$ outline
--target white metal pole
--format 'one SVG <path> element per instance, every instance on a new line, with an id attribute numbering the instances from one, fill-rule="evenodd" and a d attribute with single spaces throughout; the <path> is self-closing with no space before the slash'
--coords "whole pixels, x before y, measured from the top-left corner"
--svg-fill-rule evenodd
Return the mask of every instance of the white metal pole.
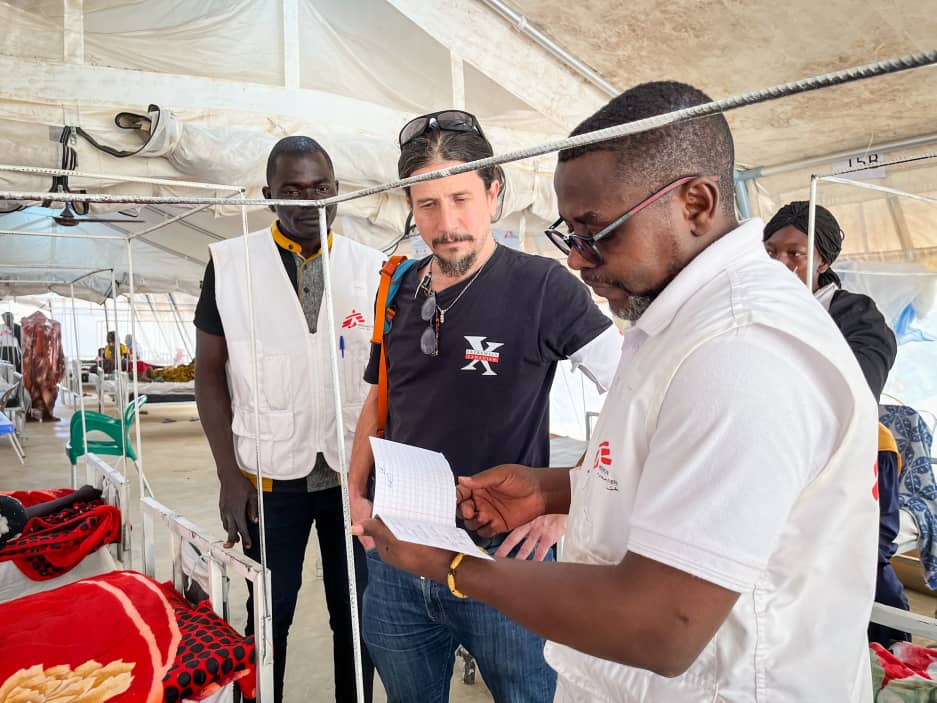
<path id="1" fill-rule="evenodd" d="M 168 295 L 171 307 L 171 311 L 173 315 L 179 331 L 181 339 L 190 359 L 194 358 L 191 342 L 175 300 L 171 291 Z"/>
<path id="2" fill-rule="evenodd" d="M 248 224 L 246 207 L 241 206 L 242 230 L 247 281 L 248 317 L 251 345 L 251 375 L 255 438 L 255 473 L 258 508 L 258 523 L 260 559 L 265 586 L 261 595 L 254 591 L 255 603 L 258 598 L 263 598 L 262 622 L 259 627 L 255 622 L 255 639 L 259 644 L 258 664 L 272 664 L 266 669 L 272 671 L 273 652 L 272 647 L 272 609 L 270 576 L 267 564 L 263 486 L 263 470 L 261 458 L 261 442 L 260 399 L 257 364 L 257 346 L 253 292 L 253 285 L 248 236 Z M 272 678 L 268 681 L 258 681 L 258 700 L 268 701 L 272 699 Z M 241 189 L 240 194 L 242 199 L 246 198 L 245 190 Z"/>
<path id="3" fill-rule="evenodd" d="M 111 271 L 111 287 L 115 321 L 114 325 L 115 343 L 111 353 L 115 363 L 114 369 L 116 394 L 117 398 L 116 402 L 121 430 L 121 438 L 125 436 L 126 431 L 124 413 L 124 398 L 121 363 L 122 359 L 120 351 L 121 344 L 120 339 L 118 304 L 116 281 L 113 268 Z M 121 466 L 123 474 L 126 478 L 126 456 L 121 456 Z"/>
<path id="4" fill-rule="evenodd" d="M 79 375 L 78 379 L 79 397 L 79 403 L 82 427 L 83 443 L 83 455 L 86 468 L 87 466 L 88 441 L 83 389 L 81 381 L 81 367 L 79 362 Z M 73 282 L 69 284 L 72 309 L 73 332 L 75 336 L 76 344 L 76 351 L 78 348 L 78 334 L 77 313 L 75 305 L 74 284 Z M 76 466 L 71 466 L 72 487 L 77 488 Z M 80 353 L 76 355 L 80 357 Z"/>
<path id="5" fill-rule="evenodd" d="M 807 259 L 806 284 L 811 293 L 813 293 L 813 276 L 815 264 L 815 228 L 817 191 L 818 179 L 815 175 L 811 176 L 808 209 L 807 255 Z"/>
<path id="6" fill-rule="evenodd" d="M 330 362 L 334 402 L 337 439 L 338 467 L 341 477 L 341 488 L 346 558 L 355 664 L 356 690 L 358 703 L 364 703 L 363 674 L 356 572 L 354 558 L 348 479 L 348 469 L 345 452 L 344 427 L 341 392 L 338 341 L 336 332 L 333 287 L 330 256 L 328 249 L 328 228 L 326 207 L 321 207 L 319 211 L 320 250 L 323 268 L 325 306 L 330 349 Z"/>
<path id="7" fill-rule="evenodd" d="M 168 335 L 164 329 L 160 316 L 149 294 L 145 294 L 145 298 L 147 302 L 157 326 L 158 330 L 166 345 L 169 354 L 170 360 L 174 362 L 173 347 L 173 343 L 170 335 Z"/>
<path id="8" fill-rule="evenodd" d="M 136 466 L 139 478 L 141 501 L 146 495 L 146 491 L 153 497 L 153 491 L 146 480 L 144 468 L 141 429 L 138 379 L 137 364 L 140 355 L 135 352 L 129 356 L 128 362 L 132 367 L 133 401 L 136 405 L 136 411 L 134 415 L 134 421 L 136 440 L 136 451 L 137 457 Z M 133 260 L 133 242 L 128 237 L 127 244 L 129 291 L 129 302 L 131 337 L 136 344 L 137 334 L 135 326 L 136 318 Z"/>

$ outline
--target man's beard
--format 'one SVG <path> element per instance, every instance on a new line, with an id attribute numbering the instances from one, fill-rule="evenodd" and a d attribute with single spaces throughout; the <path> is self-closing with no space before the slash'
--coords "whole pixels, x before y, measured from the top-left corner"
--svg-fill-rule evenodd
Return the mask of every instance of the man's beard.
<path id="1" fill-rule="evenodd" d="M 614 304 L 609 300 L 609 306 L 612 313 L 621 319 L 632 322 L 636 322 L 650 306 L 657 296 L 656 292 L 655 294 L 646 296 L 637 296 L 629 295 L 626 301 L 620 304 Z"/>
<path id="2" fill-rule="evenodd" d="M 632 322 L 636 322 L 677 275 L 679 271 L 678 264 L 674 261 L 663 285 L 652 291 L 639 294 L 632 294 L 618 281 L 605 278 L 593 278 L 583 273 L 583 280 L 588 283 L 593 283 L 617 288 L 625 292 L 628 297 L 623 301 L 608 300 L 610 312 L 621 319 Z"/>
<path id="3" fill-rule="evenodd" d="M 432 245 L 439 270 L 447 277 L 459 277 L 465 275 L 473 266 L 477 259 L 477 251 L 471 251 L 463 256 L 455 259 L 447 259 L 435 253 L 436 247 L 442 244 L 457 242 L 475 242 L 474 236 L 467 233 L 448 233 L 432 240 Z"/>

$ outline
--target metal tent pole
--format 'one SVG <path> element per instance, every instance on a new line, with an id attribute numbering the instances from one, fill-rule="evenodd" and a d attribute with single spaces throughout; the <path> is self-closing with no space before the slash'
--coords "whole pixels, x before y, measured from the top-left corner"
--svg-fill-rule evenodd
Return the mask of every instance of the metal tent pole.
<path id="1" fill-rule="evenodd" d="M 336 332 L 332 273 L 328 240 L 327 210 L 322 206 L 319 211 L 320 250 L 323 269 L 325 306 L 330 349 L 330 367 L 335 408 L 338 459 L 339 463 L 338 469 L 341 476 L 341 488 L 347 575 L 348 579 L 353 643 L 355 656 L 355 670 L 357 699 L 358 703 L 364 703 L 363 672 L 357 590 L 357 582 L 354 558 L 348 479 L 348 467 L 346 462 L 339 362 L 339 347 Z M 326 233 L 323 241 L 321 233 Z"/>

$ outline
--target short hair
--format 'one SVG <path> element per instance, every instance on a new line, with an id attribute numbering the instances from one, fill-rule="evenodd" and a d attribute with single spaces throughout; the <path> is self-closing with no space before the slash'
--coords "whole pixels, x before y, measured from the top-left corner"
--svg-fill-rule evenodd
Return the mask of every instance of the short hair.
<path id="1" fill-rule="evenodd" d="M 642 177 L 660 187 L 685 175 L 718 176 L 717 185 L 726 214 L 734 212 L 734 143 L 728 123 L 722 113 L 688 120 L 623 137 L 560 151 L 558 157 L 560 162 L 576 159 L 586 154 L 601 151 L 613 152 L 617 156 L 620 175 L 626 178 Z M 570 137 L 647 118 L 711 102 L 711 98 L 695 87 L 674 81 L 642 83 L 614 98 L 573 130 Z"/>
<path id="2" fill-rule="evenodd" d="M 435 162 L 452 161 L 465 163 L 493 156 L 493 147 L 484 136 L 474 131 L 451 131 L 436 128 L 429 130 L 424 134 L 411 140 L 401 147 L 401 152 L 398 162 L 398 174 L 400 178 L 407 178 L 417 170 Z M 503 184 L 503 173 L 498 166 L 488 166 L 477 171 L 487 190 L 496 179 Z"/>
<path id="3" fill-rule="evenodd" d="M 266 169 L 266 179 L 268 186 L 276 170 L 276 162 L 279 157 L 286 155 L 319 154 L 323 156 L 334 176 L 334 167 L 330 156 L 323 146 L 315 140 L 307 136 L 296 135 L 280 139 L 273 147 L 268 157 Z"/>

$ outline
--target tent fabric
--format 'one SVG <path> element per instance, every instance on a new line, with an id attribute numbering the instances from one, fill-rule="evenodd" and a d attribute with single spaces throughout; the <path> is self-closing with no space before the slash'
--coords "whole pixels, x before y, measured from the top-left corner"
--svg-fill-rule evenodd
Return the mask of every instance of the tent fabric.
<path id="1" fill-rule="evenodd" d="M 0 162 L 58 168 L 62 157 L 58 136 L 63 125 L 79 126 L 101 143 L 136 154 L 115 159 L 79 137 L 73 144 L 81 171 L 116 175 L 110 180 L 70 179 L 72 189 L 151 195 L 223 195 L 227 193 L 127 182 L 130 175 L 243 185 L 250 197 L 260 197 L 266 153 L 277 138 L 302 132 L 318 139 L 332 154 L 343 193 L 394 179 L 397 154 L 396 133 L 409 115 L 453 105 L 452 56 L 441 32 L 432 36 L 402 11 L 404 0 L 290 0 L 203 0 L 0 0 L 0 55 L 53 76 L 65 71 L 114 70 L 134 100 L 119 98 L 105 88 L 50 99 L 48 90 L 0 91 Z M 937 34 L 937 19 L 919 5 L 902 3 L 898 11 L 834 0 L 820 8 L 801 0 L 775 7 L 676 0 L 665 8 L 650 0 L 624 5 L 585 0 L 573 12 L 560 0 L 511 0 L 514 7 L 573 54 L 621 88 L 649 79 L 678 78 L 695 84 L 717 97 L 926 48 Z M 730 113 L 740 165 L 765 166 L 844 149 L 862 153 L 871 144 L 927 134 L 937 103 L 937 69 L 925 69 L 816 92 Z M 478 26 L 451 25 L 451 39 L 470 34 L 499 59 L 496 70 L 484 71 L 464 61 L 465 107 L 479 115 L 498 153 L 565 135 L 575 125 L 542 106 L 533 106 L 501 86 L 503 75 L 524 70 L 524 62 L 557 62 L 519 33 L 508 44 L 485 46 L 486 23 L 504 22 L 492 11 L 472 5 Z M 889 199 L 870 192 L 823 185 L 820 202 L 830 205 L 848 233 L 843 258 L 937 268 L 937 206 Z M 182 291 L 197 295 L 209 243 L 241 233 L 238 207 L 212 209 L 164 228 L 134 244 L 134 279 L 140 292 Z M 33 266 L 46 262 L 86 269 L 90 262 L 112 269 L 123 293 L 129 275 L 123 242 L 0 236 L 3 264 L 23 264 L 23 270 L 0 269 L 0 280 L 45 278 L 49 284 L 0 286 L 0 295 L 67 291 L 68 271 L 39 273 Z M 536 233 L 557 214 L 552 182 L 555 154 L 507 166 L 508 187 L 501 229 Z M 400 235 L 408 208 L 399 191 L 341 204 L 338 229 L 374 247 L 389 247 Z M 123 208 L 138 215 L 140 223 L 57 228 L 49 218 L 27 208 L 0 217 L 0 228 L 122 236 L 184 211 L 181 207 Z M 766 216 L 786 200 L 804 196 L 810 173 L 823 168 L 757 178 L 747 184 L 754 215 Z M 913 192 L 937 193 L 936 159 L 888 169 L 882 182 Z M 251 109 L 202 107 L 192 85 L 235 97 L 254 94 L 279 97 Z M 305 93 L 341 101 L 343 115 L 355 114 L 354 125 L 326 110 L 297 115 L 285 101 Z M 120 112 L 144 114 L 150 102 L 158 102 L 157 131 L 118 129 L 113 118 Z M 0 189 L 48 191 L 51 177 L 0 172 Z M 178 78 L 179 94 L 160 101 L 147 98 L 147 79 L 160 76 Z M 80 285 L 78 295 L 99 301 L 111 287 L 108 273 Z M 605 98 L 595 90 L 565 114 L 589 115 Z M 537 234 L 525 238 L 525 249 L 557 256 Z M 269 223 L 270 212 L 258 207 L 249 212 L 251 230 Z M 16 205 L 0 202 L 0 213 Z"/>

